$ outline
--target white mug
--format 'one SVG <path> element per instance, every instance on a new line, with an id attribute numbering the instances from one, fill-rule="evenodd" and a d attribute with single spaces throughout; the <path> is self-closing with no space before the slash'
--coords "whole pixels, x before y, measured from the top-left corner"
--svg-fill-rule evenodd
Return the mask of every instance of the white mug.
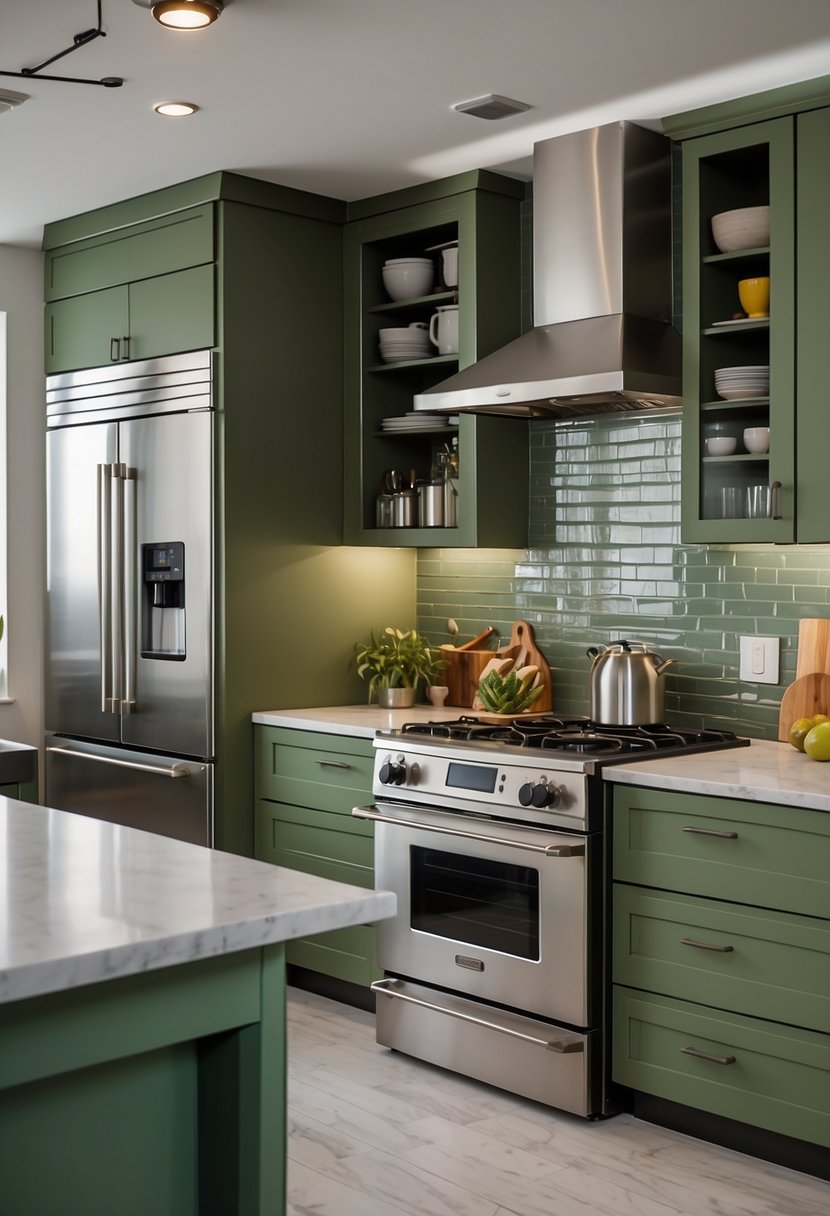
<path id="1" fill-rule="evenodd" d="M 458 352 L 458 305 L 440 306 L 430 319 L 429 330 L 429 337 L 432 344 L 438 348 L 439 354 L 453 354 Z"/>
<path id="2" fill-rule="evenodd" d="M 445 287 L 452 288 L 458 286 L 458 245 L 442 250 L 442 276 Z"/>

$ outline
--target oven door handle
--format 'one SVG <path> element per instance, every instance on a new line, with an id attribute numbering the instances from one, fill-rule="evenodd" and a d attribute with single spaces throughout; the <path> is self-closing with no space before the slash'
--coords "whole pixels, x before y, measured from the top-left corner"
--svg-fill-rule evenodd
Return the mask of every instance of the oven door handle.
<path id="1" fill-rule="evenodd" d="M 545 1048 L 547 1050 L 560 1054 L 584 1053 L 584 1041 L 580 1038 L 563 1038 L 549 1040 L 526 1034 L 495 1022 L 488 1020 L 407 994 L 396 989 L 396 980 L 387 979 L 371 983 L 370 988 L 375 993 L 412 1003 L 452 1017 L 494 1030 Z"/>
<path id="2" fill-rule="evenodd" d="M 352 817 L 402 827 L 408 827 L 458 838 L 540 853 L 548 857 L 571 857 L 585 855 L 585 844 L 568 845 L 540 845 L 508 839 L 461 831 L 443 826 L 412 822 L 382 815 L 369 808 L 357 807 L 352 809 Z"/>

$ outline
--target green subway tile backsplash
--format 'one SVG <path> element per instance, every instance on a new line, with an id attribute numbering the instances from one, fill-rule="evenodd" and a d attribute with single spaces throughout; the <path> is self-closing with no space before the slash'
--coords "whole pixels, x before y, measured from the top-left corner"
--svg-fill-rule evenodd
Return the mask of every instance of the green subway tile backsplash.
<path id="1" fill-rule="evenodd" d="M 529 542 L 527 550 L 421 550 L 418 559 L 418 626 L 435 642 L 448 641 L 447 618 L 455 618 L 465 639 L 490 623 L 506 638 L 515 619 L 529 619 L 552 672 L 555 710 L 564 714 L 587 714 L 590 661 L 584 651 L 591 645 L 627 637 L 646 642 L 676 663 L 666 674 L 667 716 L 676 725 L 690 728 L 719 725 L 753 737 L 776 738 L 779 703 L 785 687 L 794 679 L 798 622 L 804 616 L 830 617 L 830 546 L 692 546 L 679 543 L 680 427 L 678 416 L 605 418 L 573 422 L 537 421 L 531 424 Z M 779 685 L 758 685 L 739 681 L 739 637 L 745 633 L 781 638 L 781 672 Z"/>

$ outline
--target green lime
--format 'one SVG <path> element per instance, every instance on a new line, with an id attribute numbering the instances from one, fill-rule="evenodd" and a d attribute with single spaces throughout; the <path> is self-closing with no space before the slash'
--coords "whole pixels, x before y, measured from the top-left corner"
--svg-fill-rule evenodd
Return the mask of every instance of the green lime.
<path id="1" fill-rule="evenodd" d="M 806 736 L 804 740 L 804 752 L 814 760 L 823 761 L 830 761 L 830 721 L 824 721 L 813 727 Z"/>
<path id="2" fill-rule="evenodd" d="M 793 722 L 788 733 L 788 740 L 791 745 L 800 751 L 804 752 L 804 741 L 807 735 L 813 728 L 814 724 L 812 719 L 807 717 L 802 717 Z"/>

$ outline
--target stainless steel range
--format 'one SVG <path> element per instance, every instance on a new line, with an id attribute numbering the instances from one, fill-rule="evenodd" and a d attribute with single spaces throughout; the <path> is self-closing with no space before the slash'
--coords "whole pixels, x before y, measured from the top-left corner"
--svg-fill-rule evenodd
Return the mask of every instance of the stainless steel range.
<path id="1" fill-rule="evenodd" d="M 386 977 L 377 983 L 377 1042 L 549 1105 L 590 1117 L 611 1113 L 607 1082 L 605 951 L 606 921 L 603 839 L 604 796 L 601 772 L 604 765 L 749 744 L 726 731 L 679 731 L 666 726 L 602 727 L 583 719 L 536 718 L 495 724 L 473 717 L 414 724 L 375 736 L 374 805 L 355 808 L 352 815 L 375 823 L 375 872 L 377 886 L 397 892 L 398 915 L 379 925 L 379 961 Z"/>

